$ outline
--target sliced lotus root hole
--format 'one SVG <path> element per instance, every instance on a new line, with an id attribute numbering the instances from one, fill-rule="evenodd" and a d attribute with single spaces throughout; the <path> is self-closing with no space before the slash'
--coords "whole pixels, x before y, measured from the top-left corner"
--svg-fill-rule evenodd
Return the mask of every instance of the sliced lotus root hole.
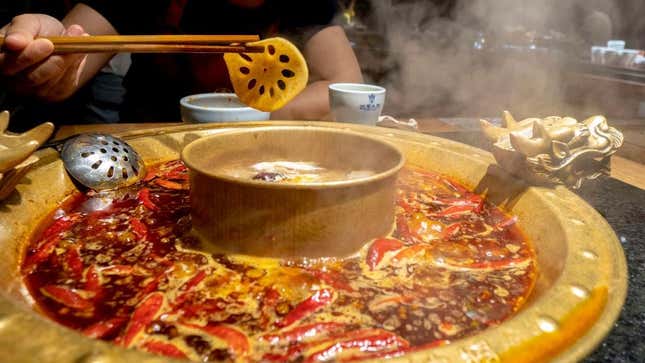
<path id="1" fill-rule="evenodd" d="M 260 110 L 270 112 L 282 107 L 305 88 L 308 80 L 308 69 L 303 56 L 294 45 L 282 38 L 271 38 L 258 42 L 250 43 L 246 45 L 264 47 L 264 53 L 226 53 L 224 57 L 235 92 L 243 103 Z"/>

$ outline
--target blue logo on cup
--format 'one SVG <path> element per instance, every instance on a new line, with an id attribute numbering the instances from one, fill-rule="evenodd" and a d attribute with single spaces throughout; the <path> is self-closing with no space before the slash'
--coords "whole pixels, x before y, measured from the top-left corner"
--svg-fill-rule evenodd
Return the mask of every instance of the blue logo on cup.
<path id="1" fill-rule="evenodd" d="M 379 109 L 380 105 L 380 103 L 375 103 L 376 94 L 370 94 L 369 93 L 368 98 L 369 103 L 367 104 L 363 104 L 359 105 L 359 109 L 362 111 L 375 111 Z"/>

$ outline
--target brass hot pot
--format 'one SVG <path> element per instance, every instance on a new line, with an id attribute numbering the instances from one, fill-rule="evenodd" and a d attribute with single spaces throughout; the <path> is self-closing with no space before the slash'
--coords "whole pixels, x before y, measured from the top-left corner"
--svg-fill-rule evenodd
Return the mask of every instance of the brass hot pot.
<path id="1" fill-rule="evenodd" d="M 177 158 L 184 146 L 195 139 L 231 128 L 286 125 L 313 126 L 355 131 L 393 143 L 402 151 L 408 163 L 446 174 L 482 193 L 486 192 L 490 200 L 518 216 L 520 225 L 536 248 L 539 275 L 535 290 L 523 308 L 513 317 L 498 326 L 471 337 L 434 349 L 412 353 L 392 360 L 403 362 L 522 362 L 545 361 L 565 362 L 576 361 L 590 353 L 609 331 L 617 318 L 625 298 L 627 286 L 627 270 L 624 254 L 613 231 L 597 212 L 575 195 L 562 187 L 552 189 L 531 187 L 505 173 L 495 165 L 493 157 L 487 152 L 444 139 L 401 131 L 355 125 L 311 122 L 254 123 L 181 126 L 131 134 L 126 138 L 149 164 Z M 19 265 L 26 244 L 41 220 L 75 189 L 55 151 L 49 149 L 38 152 L 42 161 L 19 184 L 16 192 L 0 206 L 0 310 L 0 352 L 3 361 L 18 362 L 165 362 L 169 359 L 131 350 L 125 350 L 105 342 L 92 340 L 59 325 L 34 311 L 33 304 L 20 278 Z"/>

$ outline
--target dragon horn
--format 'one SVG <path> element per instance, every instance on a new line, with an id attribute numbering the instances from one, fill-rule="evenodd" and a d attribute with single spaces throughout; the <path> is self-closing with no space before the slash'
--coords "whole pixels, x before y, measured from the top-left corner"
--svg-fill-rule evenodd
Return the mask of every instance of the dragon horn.
<path id="1" fill-rule="evenodd" d="M 526 156 L 532 157 L 533 156 L 545 153 L 549 149 L 544 146 L 544 139 L 531 139 L 518 133 L 512 132 L 509 135 L 511 146 L 517 151 Z"/>
<path id="2" fill-rule="evenodd" d="M 532 127 L 533 134 L 533 138 L 536 138 L 543 139 L 545 144 L 550 144 L 552 140 L 551 141 L 551 137 L 545 127 L 543 122 L 540 120 L 533 122 L 533 129 Z"/>
<path id="3" fill-rule="evenodd" d="M 482 130 L 487 138 L 493 142 L 495 142 L 501 137 L 508 134 L 508 130 L 494 125 L 484 119 L 480 119 L 480 125 Z"/>
<path id="4" fill-rule="evenodd" d="M 503 113 L 503 117 L 506 128 L 511 129 L 515 128 L 517 124 L 517 122 L 509 111 L 505 110 Z"/>

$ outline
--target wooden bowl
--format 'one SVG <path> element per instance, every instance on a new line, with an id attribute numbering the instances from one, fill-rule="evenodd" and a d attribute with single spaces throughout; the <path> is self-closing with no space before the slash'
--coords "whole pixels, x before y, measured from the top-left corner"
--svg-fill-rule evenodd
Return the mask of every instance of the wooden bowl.
<path id="1" fill-rule="evenodd" d="M 356 252 L 371 239 L 388 234 L 393 229 L 396 178 L 404 163 L 403 155 L 389 143 L 350 131 L 325 128 L 294 127 L 262 128 L 229 132 L 202 138 L 186 146 L 182 153 L 182 158 L 190 170 L 192 215 L 194 231 L 214 249 L 226 252 L 275 257 L 344 257 Z M 344 178 L 302 184 L 269 182 L 231 175 L 230 168 L 277 160 L 296 162 L 311 162 L 332 170 L 355 171 L 369 171 L 370 175 L 352 179 Z"/>

